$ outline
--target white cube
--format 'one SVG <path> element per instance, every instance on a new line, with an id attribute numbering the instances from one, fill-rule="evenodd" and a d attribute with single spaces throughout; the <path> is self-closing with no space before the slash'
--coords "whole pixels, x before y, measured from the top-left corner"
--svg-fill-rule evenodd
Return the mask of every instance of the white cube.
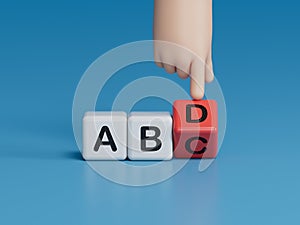
<path id="1" fill-rule="evenodd" d="M 85 160 L 124 160 L 127 156 L 127 114 L 124 112 L 86 112 L 83 121 L 83 150 L 82 155 Z"/>
<path id="2" fill-rule="evenodd" d="M 172 135 L 172 119 L 171 115 L 167 112 L 132 112 L 128 118 L 128 155 L 129 159 L 134 160 L 168 160 L 172 159 L 173 154 Z"/>

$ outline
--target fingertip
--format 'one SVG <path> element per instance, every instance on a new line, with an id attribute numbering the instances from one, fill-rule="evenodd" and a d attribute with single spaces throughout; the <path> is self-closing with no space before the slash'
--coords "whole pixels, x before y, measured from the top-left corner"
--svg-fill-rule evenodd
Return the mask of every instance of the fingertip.
<path id="1" fill-rule="evenodd" d="M 188 74 L 181 70 L 177 68 L 176 67 L 176 71 L 179 77 L 183 79 L 186 79 L 190 76 Z"/>
<path id="2" fill-rule="evenodd" d="M 158 67 L 163 68 L 163 64 L 160 62 L 155 61 L 155 63 Z"/>
<path id="3" fill-rule="evenodd" d="M 192 98 L 196 100 L 200 100 L 203 99 L 204 95 L 204 90 L 202 90 L 199 88 L 191 88 L 190 93 Z"/>
<path id="4" fill-rule="evenodd" d="M 164 64 L 163 66 L 165 69 L 167 73 L 171 74 L 175 73 L 175 67 L 168 64 Z"/>
<path id="5" fill-rule="evenodd" d="M 213 60 L 209 59 L 206 65 L 205 74 L 205 82 L 209 83 L 213 81 L 214 79 L 214 75 L 212 61 Z"/>
<path id="6" fill-rule="evenodd" d="M 206 73 L 205 78 L 205 82 L 207 83 L 211 83 L 214 79 L 214 73 L 211 71 L 210 71 Z"/>

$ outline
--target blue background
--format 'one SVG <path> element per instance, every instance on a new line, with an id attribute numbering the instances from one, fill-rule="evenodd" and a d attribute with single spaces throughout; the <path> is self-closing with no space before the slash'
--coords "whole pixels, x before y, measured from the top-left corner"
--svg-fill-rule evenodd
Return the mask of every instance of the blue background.
<path id="1" fill-rule="evenodd" d="M 222 86 L 227 105 L 228 120 L 226 136 L 218 158 L 206 172 L 198 173 L 198 160 L 193 160 L 175 176 L 161 184 L 145 187 L 126 187 L 110 182 L 96 174 L 81 158 L 73 136 L 71 118 L 72 101 L 76 86 L 87 67 L 99 56 L 112 48 L 128 42 L 152 38 L 153 1 L 134 0 L 130 1 L 0 1 L 0 88 L 1 92 L 0 131 L 0 224 L 195 224 L 300 224 L 300 191 L 299 135 L 300 115 L 299 98 L 300 68 L 299 57 L 300 23 L 299 2 L 295 0 L 279 1 L 264 0 L 242 1 L 238 0 L 214 1 L 214 29 L 213 52 L 215 74 Z M 142 75 L 159 74 L 165 77 L 169 76 L 154 65 L 146 64 L 130 72 L 110 84 L 114 90 Z M 143 110 L 167 110 L 169 106 L 156 98 L 140 102 L 135 108 Z M 111 102 L 109 90 L 103 91 L 107 96 L 98 109 L 108 109 Z M 173 80 L 179 83 L 188 91 L 188 83 L 173 76 Z"/>

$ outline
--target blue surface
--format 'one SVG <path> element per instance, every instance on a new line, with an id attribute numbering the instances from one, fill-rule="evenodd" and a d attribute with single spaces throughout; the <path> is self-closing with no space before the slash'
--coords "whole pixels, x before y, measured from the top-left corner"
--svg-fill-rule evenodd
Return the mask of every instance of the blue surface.
<path id="1" fill-rule="evenodd" d="M 206 172 L 198 173 L 198 160 L 193 160 L 175 176 L 163 183 L 146 187 L 135 188 L 122 186 L 109 182 L 92 171 L 81 158 L 73 136 L 71 118 L 72 101 L 76 86 L 86 68 L 100 55 L 112 48 L 131 41 L 151 39 L 153 1 L 113 1 L 0 1 L 0 87 L 1 93 L 0 140 L 0 224 L 178 224 L 300 224 L 299 210 L 300 194 L 299 132 L 300 118 L 299 95 L 300 72 L 299 55 L 300 49 L 299 12 L 299 2 L 295 0 L 280 1 L 272 0 L 246 2 L 237 0 L 214 1 L 214 59 L 215 73 L 223 89 L 227 105 L 228 120 L 226 137 L 218 158 Z M 129 73 L 111 84 L 116 88 L 141 75 L 142 69 L 148 73 L 169 76 L 152 64 L 146 64 L 139 69 L 139 74 Z M 143 110 L 164 110 L 170 106 L 156 99 L 140 101 L 136 108 Z M 100 109 L 108 109 L 112 95 L 104 90 L 103 94 L 108 96 Z M 188 82 L 173 78 L 188 91 Z"/>

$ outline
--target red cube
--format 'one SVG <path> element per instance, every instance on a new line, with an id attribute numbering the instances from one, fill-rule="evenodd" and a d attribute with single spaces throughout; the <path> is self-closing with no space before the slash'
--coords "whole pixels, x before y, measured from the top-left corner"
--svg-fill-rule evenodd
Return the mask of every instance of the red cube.
<path id="1" fill-rule="evenodd" d="M 174 156 L 177 158 L 214 158 L 217 156 L 218 148 L 218 132 L 217 109 L 217 105 L 216 101 L 212 100 L 176 100 L 173 105 L 173 127 L 174 149 Z"/>

